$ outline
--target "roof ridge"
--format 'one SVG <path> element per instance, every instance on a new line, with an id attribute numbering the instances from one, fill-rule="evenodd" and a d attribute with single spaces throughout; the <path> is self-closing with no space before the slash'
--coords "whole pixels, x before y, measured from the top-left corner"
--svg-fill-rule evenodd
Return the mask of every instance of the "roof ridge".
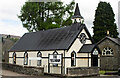
<path id="1" fill-rule="evenodd" d="M 75 27 L 72 25 L 82 25 L 79 23 L 74 23 L 76 24 L 72 24 L 71 26 L 64 26 L 60 28 L 49 29 L 47 30 L 42 30 L 34 32 L 29 32 L 24 34 L 34 33 L 43 32 L 49 31 L 53 30 L 51 31 L 56 30 L 68 28 Z M 83 25 L 84 25 L 84 24 L 83 23 Z"/>
<path id="2" fill-rule="evenodd" d="M 64 25 L 64 27 L 51 29 L 45 30 L 41 30 L 33 32 L 28 32 L 24 34 L 34 33 L 47 31 L 60 29 L 69 27 L 71 26 L 67 26 L 65 27 Z"/>
<path id="3" fill-rule="evenodd" d="M 103 41 L 107 38 L 114 42 L 115 43 L 119 45 L 120 45 L 119 40 L 118 38 L 113 38 L 109 36 L 106 36 L 98 42 L 97 45 Z M 115 40 L 116 40 L 116 41 L 115 42 Z"/>

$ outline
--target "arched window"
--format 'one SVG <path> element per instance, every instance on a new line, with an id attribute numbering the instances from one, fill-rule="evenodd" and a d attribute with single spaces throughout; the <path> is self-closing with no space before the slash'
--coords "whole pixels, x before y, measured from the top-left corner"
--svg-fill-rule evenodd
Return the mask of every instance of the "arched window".
<path id="1" fill-rule="evenodd" d="M 56 59 L 57 59 L 58 52 L 55 50 L 53 53 L 53 58 Z M 53 64 L 54 67 L 57 67 L 59 65 L 57 64 Z"/>
<path id="2" fill-rule="evenodd" d="M 74 19 L 74 23 L 77 23 L 77 21 L 78 20 Z"/>
<path id="3" fill-rule="evenodd" d="M 74 50 L 71 54 L 71 66 L 76 66 L 76 54 Z"/>
<path id="4" fill-rule="evenodd" d="M 105 47 L 102 52 L 102 55 L 113 55 L 113 49 L 109 47 Z"/>
<path id="5" fill-rule="evenodd" d="M 37 53 L 37 57 L 42 58 L 42 53 L 40 51 Z M 38 60 L 37 61 L 37 66 L 41 66 L 41 62 L 42 64 L 41 60 L 42 59 Z"/>
<path id="6" fill-rule="evenodd" d="M 26 51 L 24 54 L 24 65 L 28 65 L 28 53 Z"/>
<path id="7" fill-rule="evenodd" d="M 56 55 L 59 53 L 56 51 L 56 50 L 52 53 Z"/>
<path id="8" fill-rule="evenodd" d="M 16 53 L 14 51 L 13 56 L 13 64 L 16 64 Z"/>

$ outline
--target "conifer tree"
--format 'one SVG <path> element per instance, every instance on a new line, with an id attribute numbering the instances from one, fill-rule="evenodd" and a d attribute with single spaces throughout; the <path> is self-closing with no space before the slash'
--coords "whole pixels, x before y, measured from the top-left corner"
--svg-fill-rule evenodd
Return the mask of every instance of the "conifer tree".
<path id="1" fill-rule="evenodd" d="M 107 31 L 109 31 L 109 36 L 115 38 L 117 38 L 118 37 L 117 26 L 115 22 L 115 18 L 114 20 L 115 15 L 112 8 L 110 4 L 106 2 L 100 2 L 98 5 L 97 10 L 96 8 L 95 18 L 93 24 L 94 24 L 93 31 L 94 34 L 93 37 L 95 41 L 96 42 L 100 41 L 100 40 L 106 36 L 107 36 Z"/>

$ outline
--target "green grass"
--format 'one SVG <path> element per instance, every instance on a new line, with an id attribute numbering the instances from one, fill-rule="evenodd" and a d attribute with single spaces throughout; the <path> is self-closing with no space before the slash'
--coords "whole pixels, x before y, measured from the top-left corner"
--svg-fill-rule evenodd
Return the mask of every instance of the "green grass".
<path id="1" fill-rule="evenodd" d="M 107 72 L 118 72 L 116 71 L 106 71 L 100 70 L 102 71 L 98 71 L 100 72 L 98 73 L 103 75 Z"/>
<path id="2" fill-rule="evenodd" d="M 99 75 L 100 74 L 104 75 L 105 73 L 105 71 L 99 71 Z"/>

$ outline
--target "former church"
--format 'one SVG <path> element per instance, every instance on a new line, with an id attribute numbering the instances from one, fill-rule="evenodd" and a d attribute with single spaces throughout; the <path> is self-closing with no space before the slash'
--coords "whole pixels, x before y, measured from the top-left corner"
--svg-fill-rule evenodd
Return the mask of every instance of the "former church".
<path id="1" fill-rule="evenodd" d="M 25 33 L 21 38 L 9 51 L 9 63 L 21 65 L 35 66 L 39 66 L 44 67 L 44 72 L 48 73 L 52 73 L 61 74 L 61 73 L 66 74 L 67 72 L 67 68 L 74 67 L 85 67 L 100 66 L 100 58 L 99 60 L 100 55 L 100 51 L 96 45 L 95 45 L 87 28 L 85 24 L 83 24 L 83 20 L 84 20 L 80 13 L 80 11 L 78 5 L 77 3 L 76 6 L 74 14 L 72 18 L 73 25 L 61 28 L 51 29 L 45 31 L 41 31 L 29 33 Z"/>

